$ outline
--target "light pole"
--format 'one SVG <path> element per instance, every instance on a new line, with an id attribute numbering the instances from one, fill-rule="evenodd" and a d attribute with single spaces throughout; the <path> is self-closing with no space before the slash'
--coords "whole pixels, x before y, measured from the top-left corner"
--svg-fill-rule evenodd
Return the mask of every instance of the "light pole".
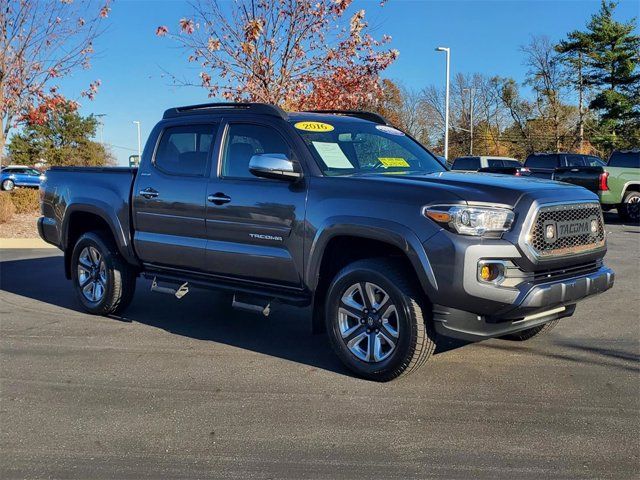
<path id="1" fill-rule="evenodd" d="M 138 155 L 138 164 L 140 163 L 141 159 L 141 134 L 140 125 L 141 127 L 140 121 L 133 121 L 133 123 L 137 125 L 137 135 Z"/>
<path id="2" fill-rule="evenodd" d="M 95 117 L 99 119 L 100 133 L 100 143 L 104 145 L 104 120 L 103 120 L 106 115 L 107 114 L 96 114 Z"/>
<path id="3" fill-rule="evenodd" d="M 472 88 L 465 88 L 464 90 L 463 88 L 463 93 L 467 91 L 469 92 L 470 119 L 470 125 L 469 129 L 470 135 L 470 155 L 473 155 L 473 114 L 474 110 L 473 97 L 474 89 Z"/>
<path id="4" fill-rule="evenodd" d="M 449 126 L 449 88 L 450 66 L 450 48 L 446 47 L 437 47 L 435 51 L 446 52 L 446 77 L 445 100 L 445 125 L 444 148 L 444 156 L 447 161 L 448 159 L 448 148 Z"/>

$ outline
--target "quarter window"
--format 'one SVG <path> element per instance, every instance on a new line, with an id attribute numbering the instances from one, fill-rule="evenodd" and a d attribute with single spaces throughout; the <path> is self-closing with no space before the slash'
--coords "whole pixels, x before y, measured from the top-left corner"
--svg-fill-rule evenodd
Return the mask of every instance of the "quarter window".
<path id="1" fill-rule="evenodd" d="M 216 125 L 206 124 L 208 125 L 193 125 L 170 127 L 163 132 L 155 157 L 154 162 L 157 168 L 170 174 L 196 176 L 202 176 L 206 174 L 208 160 L 217 129 Z"/>
<path id="2" fill-rule="evenodd" d="M 282 136 L 273 127 L 251 124 L 230 124 L 228 130 L 225 142 L 221 173 L 223 177 L 260 179 L 249 172 L 249 162 L 254 155 L 267 154 L 283 154 L 288 158 L 292 159 L 292 151 Z"/>

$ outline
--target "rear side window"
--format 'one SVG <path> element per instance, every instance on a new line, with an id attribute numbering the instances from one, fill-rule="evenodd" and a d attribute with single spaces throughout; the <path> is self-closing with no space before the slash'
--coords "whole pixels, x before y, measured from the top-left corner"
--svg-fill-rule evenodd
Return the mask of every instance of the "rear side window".
<path id="1" fill-rule="evenodd" d="M 587 156 L 586 155 L 585 160 L 586 165 L 594 167 L 603 166 L 606 164 L 600 158 L 593 156 Z"/>
<path id="2" fill-rule="evenodd" d="M 249 172 L 249 164 L 252 156 L 263 154 L 284 154 L 288 159 L 293 159 L 291 150 L 284 138 L 273 128 L 261 125 L 236 123 L 229 126 L 225 142 L 222 164 L 222 177 L 260 179 Z"/>
<path id="3" fill-rule="evenodd" d="M 579 155 L 567 155 L 565 156 L 566 166 L 573 167 L 585 166 L 585 159 L 583 156 Z"/>
<path id="4" fill-rule="evenodd" d="M 466 170 L 477 171 L 480 167 L 480 159 L 472 157 L 462 157 L 454 160 L 451 170 Z"/>
<path id="5" fill-rule="evenodd" d="M 526 167 L 534 168 L 549 169 L 555 169 L 557 166 L 557 159 L 556 155 L 536 155 L 528 157 L 525 163 Z"/>
<path id="6" fill-rule="evenodd" d="M 608 165 L 612 167 L 635 168 L 640 168 L 640 151 L 632 152 L 626 152 L 614 151 L 611 156 L 609 160 Z"/>
<path id="7" fill-rule="evenodd" d="M 500 167 L 504 166 L 503 161 L 500 159 L 488 159 L 487 161 L 488 167 Z"/>
<path id="8" fill-rule="evenodd" d="M 217 126 L 212 124 L 169 127 L 163 131 L 154 159 L 155 166 L 166 173 L 177 175 L 202 176 L 206 175 L 209 154 L 214 142 Z"/>

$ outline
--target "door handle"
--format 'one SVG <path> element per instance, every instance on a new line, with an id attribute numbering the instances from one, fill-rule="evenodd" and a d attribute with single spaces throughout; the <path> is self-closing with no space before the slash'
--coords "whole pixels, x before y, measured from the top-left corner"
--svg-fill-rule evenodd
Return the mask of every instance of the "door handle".
<path id="1" fill-rule="evenodd" d="M 150 187 L 147 188 L 139 191 L 139 195 L 140 195 L 148 199 L 155 198 L 159 196 L 159 192 Z"/>
<path id="2" fill-rule="evenodd" d="M 230 197 L 222 193 L 218 192 L 218 193 L 211 195 L 210 194 L 207 198 L 208 202 L 209 202 L 213 203 L 217 205 L 221 205 L 227 203 L 231 201 Z"/>

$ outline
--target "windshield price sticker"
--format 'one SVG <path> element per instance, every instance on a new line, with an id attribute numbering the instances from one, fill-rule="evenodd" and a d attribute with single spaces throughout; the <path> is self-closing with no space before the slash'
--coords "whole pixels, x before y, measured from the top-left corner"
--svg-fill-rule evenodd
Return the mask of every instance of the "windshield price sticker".
<path id="1" fill-rule="evenodd" d="M 326 123 L 309 121 L 304 121 L 302 122 L 298 122 L 294 125 L 296 129 L 312 132 L 329 132 L 334 130 L 334 127 L 331 125 Z"/>
<path id="2" fill-rule="evenodd" d="M 410 166 L 408 162 L 403 158 L 381 157 L 383 158 L 378 158 L 378 159 L 383 166 L 388 167 L 408 167 Z"/>
<path id="3" fill-rule="evenodd" d="M 392 127 L 385 125 L 378 125 L 377 124 L 376 129 L 382 132 L 398 136 L 404 136 L 406 135 L 402 132 Z"/>

